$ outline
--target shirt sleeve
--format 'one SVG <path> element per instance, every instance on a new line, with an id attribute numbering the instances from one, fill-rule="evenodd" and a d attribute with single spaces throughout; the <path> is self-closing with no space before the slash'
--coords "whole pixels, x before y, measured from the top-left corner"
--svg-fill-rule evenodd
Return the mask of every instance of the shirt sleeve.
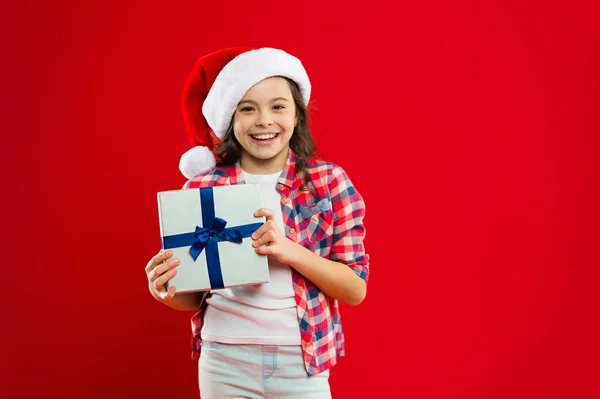
<path id="1" fill-rule="evenodd" d="M 330 185 L 330 192 L 332 204 L 334 227 L 331 254 L 331 259 L 348 265 L 356 274 L 367 282 L 370 270 L 369 256 L 365 251 L 363 242 L 366 232 L 363 222 L 365 214 L 365 205 L 362 197 L 354 187 L 344 170 L 338 166 L 334 166 L 332 170 L 332 179 Z"/>

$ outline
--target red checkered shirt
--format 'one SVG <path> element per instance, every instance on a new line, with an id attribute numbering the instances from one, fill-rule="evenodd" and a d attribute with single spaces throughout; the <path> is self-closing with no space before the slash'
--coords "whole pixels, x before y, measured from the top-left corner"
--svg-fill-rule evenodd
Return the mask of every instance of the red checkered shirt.
<path id="1" fill-rule="evenodd" d="M 369 274 L 369 257 L 365 252 L 363 241 L 366 232 L 362 222 L 365 213 L 365 204 L 342 168 L 331 163 L 310 160 L 305 168 L 310 178 L 309 191 L 299 190 L 304 180 L 295 175 L 296 155 L 290 149 L 287 161 L 275 187 L 281 196 L 281 208 L 287 237 L 323 257 L 345 264 L 367 282 Z M 344 356 L 344 338 L 341 325 L 338 301 L 328 296 L 318 287 L 292 268 L 292 277 L 305 366 L 308 375 L 314 375 L 330 368 L 336 363 L 338 356 Z M 245 183 L 241 168 L 237 165 L 218 167 L 207 174 L 198 176 L 186 183 L 186 188 L 201 188 Z M 192 317 L 193 343 L 193 359 L 200 354 L 203 316 L 207 305 L 206 299 L 211 291 L 207 291 L 203 296 L 198 312 Z"/>

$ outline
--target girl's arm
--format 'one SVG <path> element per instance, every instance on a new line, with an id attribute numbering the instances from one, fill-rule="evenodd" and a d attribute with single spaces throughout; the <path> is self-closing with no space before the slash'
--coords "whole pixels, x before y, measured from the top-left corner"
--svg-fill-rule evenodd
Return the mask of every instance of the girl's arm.
<path id="1" fill-rule="evenodd" d="M 271 209 L 262 208 L 253 214 L 257 217 L 266 216 L 266 222 L 252 235 L 253 245 L 257 253 L 263 255 L 273 255 L 281 262 L 289 265 L 320 288 L 329 296 L 347 305 L 354 306 L 360 304 L 366 295 L 366 281 L 360 277 L 350 268 L 346 264 L 326 259 L 314 253 L 302 246 L 290 240 L 278 229 L 274 220 L 274 213 Z"/>

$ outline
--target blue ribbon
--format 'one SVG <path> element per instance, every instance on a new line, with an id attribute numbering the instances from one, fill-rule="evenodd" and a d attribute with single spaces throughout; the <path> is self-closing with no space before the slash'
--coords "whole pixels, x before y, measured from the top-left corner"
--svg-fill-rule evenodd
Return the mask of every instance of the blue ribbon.
<path id="1" fill-rule="evenodd" d="M 202 217 L 202 226 L 196 226 L 195 232 L 168 236 L 163 237 L 163 249 L 170 249 L 186 246 L 191 244 L 189 251 L 195 262 L 204 249 L 205 250 L 210 284 L 212 289 L 224 288 L 223 280 L 217 244 L 218 242 L 227 241 L 238 243 L 242 243 L 242 239 L 248 237 L 262 225 L 262 223 L 256 223 L 226 228 L 227 221 L 215 216 L 213 188 L 199 188 Z"/>
<path id="2" fill-rule="evenodd" d="M 300 206 L 300 213 L 303 219 L 309 218 L 319 212 L 323 212 L 327 211 L 331 209 L 331 201 L 327 198 L 320 200 L 314 207 L 308 207 Z"/>

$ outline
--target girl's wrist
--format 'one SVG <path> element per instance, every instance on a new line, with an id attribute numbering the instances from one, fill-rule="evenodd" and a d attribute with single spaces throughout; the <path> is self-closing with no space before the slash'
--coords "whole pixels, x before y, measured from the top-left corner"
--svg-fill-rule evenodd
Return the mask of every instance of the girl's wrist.
<path id="1" fill-rule="evenodd" d="M 303 259 L 306 259 L 307 255 L 313 254 L 303 246 L 295 242 L 291 241 L 292 247 L 291 245 L 292 250 L 289 251 L 289 256 L 284 263 L 288 264 L 299 272 L 301 272 L 301 268 Z"/>

